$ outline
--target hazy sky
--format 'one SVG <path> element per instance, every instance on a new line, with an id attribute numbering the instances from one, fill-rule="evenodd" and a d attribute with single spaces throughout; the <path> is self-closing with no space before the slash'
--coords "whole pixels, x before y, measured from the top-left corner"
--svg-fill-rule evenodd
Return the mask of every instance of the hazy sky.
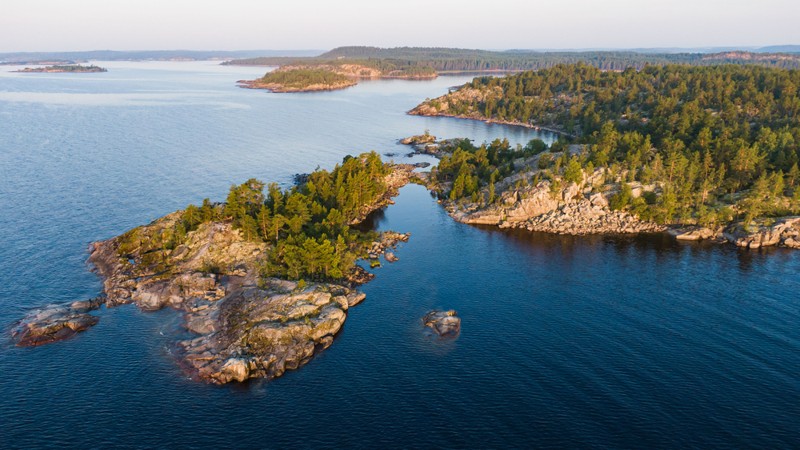
<path id="1" fill-rule="evenodd" d="M 192 49 L 328 49 L 341 45 L 410 46 L 440 46 L 489 49 L 544 48 L 759 46 L 778 44 L 800 44 L 800 0 L 552 0 L 548 1 L 522 0 L 295 0 L 291 1 L 241 0 L 6 0 L 0 9 L 0 52 L 25 51 Z"/>

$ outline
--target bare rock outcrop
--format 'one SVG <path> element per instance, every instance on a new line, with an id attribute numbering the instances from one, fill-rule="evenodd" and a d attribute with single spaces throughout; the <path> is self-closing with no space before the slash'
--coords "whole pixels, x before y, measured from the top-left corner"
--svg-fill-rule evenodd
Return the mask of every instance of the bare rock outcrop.
<path id="1" fill-rule="evenodd" d="M 563 187 L 554 191 L 549 181 L 542 181 L 535 186 L 518 189 L 509 189 L 502 194 L 499 202 L 483 209 L 473 205 L 464 208 L 448 204 L 448 211 L 458 221 L 471 224 L 496 225 L 502 228 L 521 228 L 533 231 L 575 235 L 615 233 L 619 234 L 657 232 L 664 231 L 666 227 L 650 222 L 643 221 L 634 215 L 623 211 L 614 211 L 609 208 L 607 199 L 602 193 L 588 192 L 584 194 L 580 184 L 568 183 Z"/>
<path id="2" fill-rule="evenodd" d="M 98 308 L 104 303 L 102 298 L 90 300 L 74 302 L 68 305 L 50 305 L 33 311 L 17 322 L 11 331 L 12 338 L 18 347 L 36 346 L 66 339 L 99 323 L 99 317 L 87 313 Z"/>
<path id="3" fill-rule="evenodd" d="M 721 229 L 713 230 L 709 228 L 700 226 L 690 226 L 686 227 L 671 228 L 667 232 L 677 240 L 682 241 L 690 241 L 713 240 L 718 241 L 722 238 Z"/>
<path id="4" fill-rule="evenodd" d="M 755 225 L 751 227 L 746 227 L 742 224 L 734 224 L 725 229 L 723 236 L 730 242 L 740 247 L 751 248 L 758 248 L 770 246 L 781 246 L 791 248 L 800 248 L 800 217 L 787 217 L 778 219 L 772 225 Z"/>
<path id="5" fill-rule="evenodd" d="M 188 368 L 200 378 L 220 385 L 233 381 L 241 382 L 249 378 L 274 378 L 280 376 L 287 370 L 294 370 L 310 361 L 317 352 L 328 347 L 344 324 L 348 308 L 363 300 L 363 295 L 355 291 L 338 285 L 326 284 L 313 284 L 302 286 L 290 281 L 273 279 L 268 281 L 266 287 L 249 286 L 235 291 L 218 302 L 198 304 L 186 313 L 186 327 L 200 335 L 178 343 L 182 357 Z"/>

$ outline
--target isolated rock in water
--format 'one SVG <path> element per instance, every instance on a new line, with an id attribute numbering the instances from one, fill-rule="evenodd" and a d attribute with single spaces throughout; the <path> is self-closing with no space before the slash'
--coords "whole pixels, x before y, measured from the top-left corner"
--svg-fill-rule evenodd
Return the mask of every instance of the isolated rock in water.
<path id="1" fill-rule="evenodd" d="M 85 302 L 74 302 L 71 306 L 61 305 L 53 305 L 32 312 L 17 323 L 16 327 L 12 330 L 11 335 L 17 346 L 36 346 L 66 339 L 99 323 L 99 318 L 85 313 L 100 306 L 102 300 L 96 299 Z"/>
<path id="2" fill-rule="evenodd" d="M 434 330 L 439 336 L 446 337 L 454 337 L 458 335 L 460 331 L 461 321 L 455 310 L 443 311 L 434 310 L 426 314 L 423 319 L 424 325 Z"/>

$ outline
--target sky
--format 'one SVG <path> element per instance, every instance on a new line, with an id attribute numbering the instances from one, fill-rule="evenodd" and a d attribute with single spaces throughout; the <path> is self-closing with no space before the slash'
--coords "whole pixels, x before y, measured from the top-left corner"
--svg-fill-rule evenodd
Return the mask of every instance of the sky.
<path id="1" fill-rule="evenodd" d="M 430 46 L 493 49 L 647 48 L 736 46 L 751 47 L 800 43 L 800 0 L 471 0 L 291 0 L 8 0 L 0 9 L 0 52 L 28 51 L 141 50 L 187 49 L 191 50 L 312 49 L 325 50 L 344 45 L 401 46 Z"/>

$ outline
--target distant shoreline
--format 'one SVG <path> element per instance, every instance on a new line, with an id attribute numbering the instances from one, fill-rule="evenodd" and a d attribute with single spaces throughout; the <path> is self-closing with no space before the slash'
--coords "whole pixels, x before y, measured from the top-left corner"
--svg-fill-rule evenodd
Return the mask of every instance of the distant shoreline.
<path id="1" fill-rule="evenodd" d="M 95 65 L 85 66 L 74 64 L 68 65 L 53 65 L 42 67 L 35 67 L 37 68 L 28 67 L 11 72 L 20 73 L 101 73 L 109 71 L 104 68 Z"/>
<path id="2" fill-rule="evenodd" d="M 531 129 L 538 131 L 544 131 L 548 132 L 573 138 L 577 137 L 576 136 L 567 132 L 550 127 L 514 121 L 510 121 L 495 119 L 489 119 L 478 117 L 473 117 L 465 115 L 457 115 L 442 113 L 422 113 L 415 108 L 407 112 L 406 114 L 427 117 L 444 117 L 464 120 L 479 121 L 489 124 L 493 124 L 520 127 Z"/>

